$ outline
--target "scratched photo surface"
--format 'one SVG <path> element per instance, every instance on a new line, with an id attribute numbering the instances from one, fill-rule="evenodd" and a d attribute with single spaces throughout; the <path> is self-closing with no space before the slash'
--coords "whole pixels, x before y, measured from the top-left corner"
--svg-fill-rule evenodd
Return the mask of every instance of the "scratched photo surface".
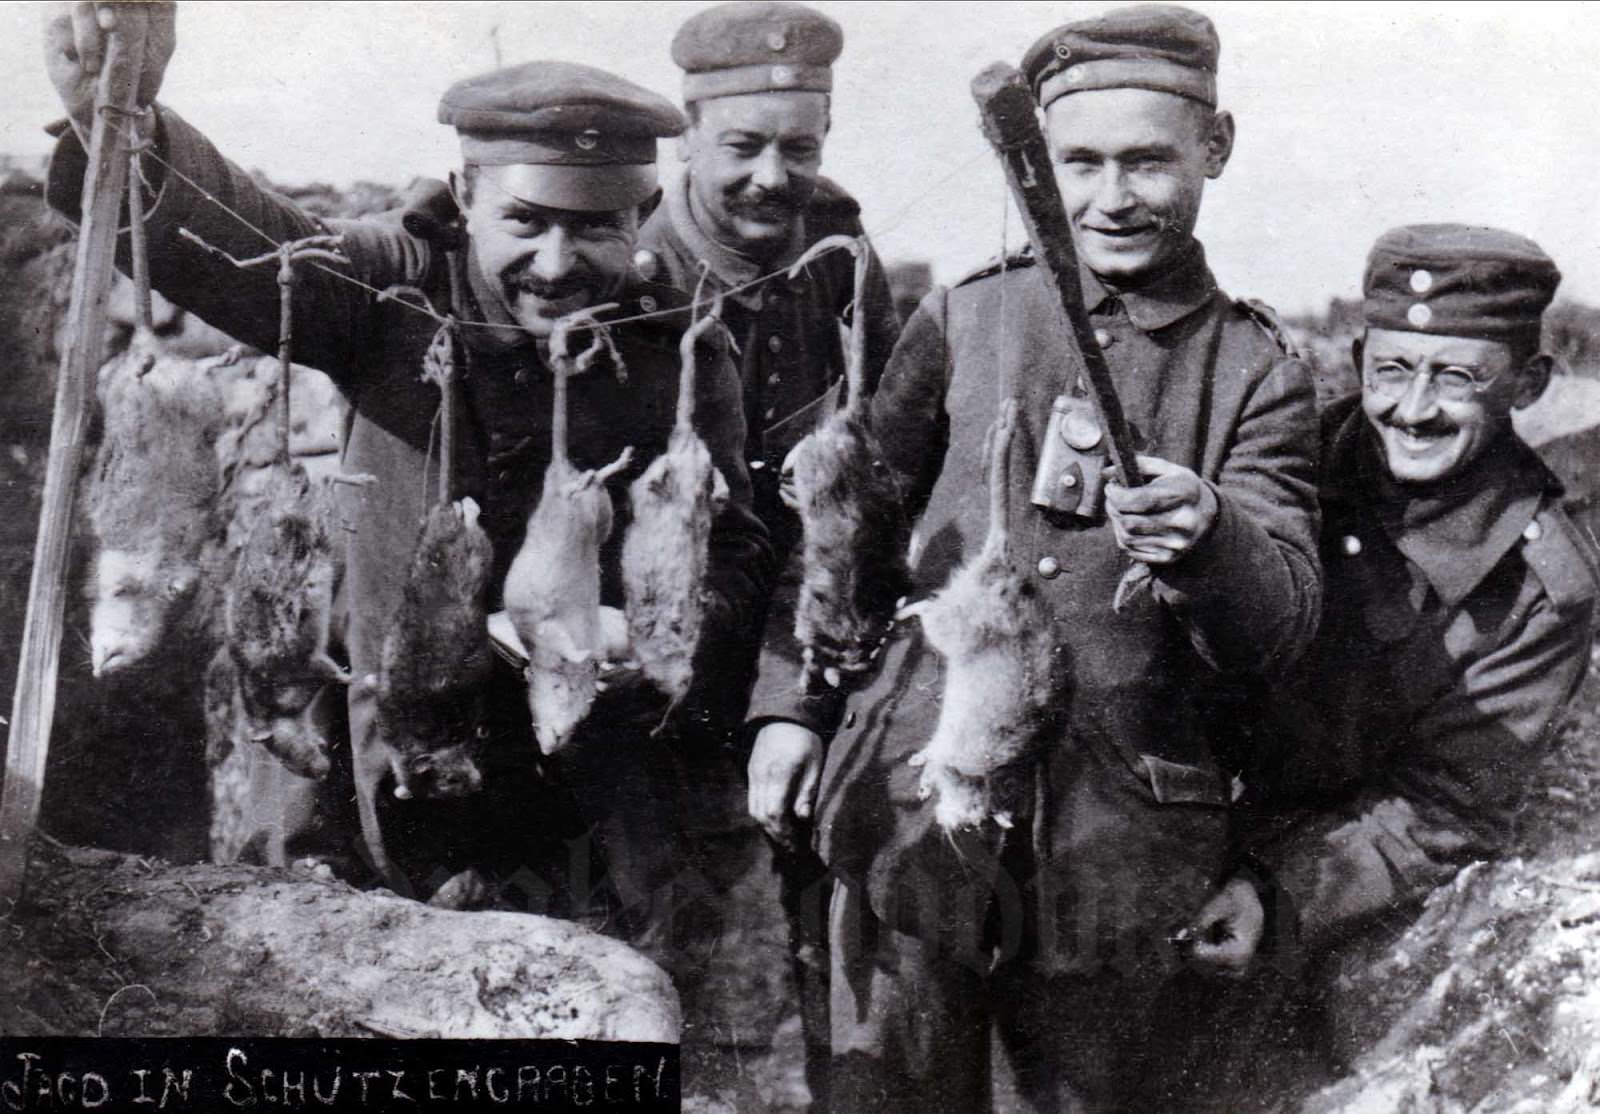
<path id="1" fill-rule="evenodd" d="M 352 399 L 300 360 L 280 385 L 275 241 L 246 231 L 232 246 L 262 259 L 252 348 L 156 294 L 145 338 L 132 284 L 115 281 L 102 324 L 107 353 L 80 445 L 53 725 L 25 899 L 0 909 L 0 1037 L 600 1038 L 627 1052 L 503 1067 L 519 1103 L 649 1105 L 664 1087 L 656 1045 L 675 1044 L 685 1111 L 823 1111 L 826 877 L 786 862 L 745 814 L 742 754 L 663 774 L 641 752 L 573 743 L 573 781 L 630 818 L 591 825 L 582 787 L 553 797 L 529 773 L 434 743 L 384 673 L 344 674 L 345 506 L 383 484 L 343 460 Z M 1327 401 L 1361 383 L 1352 363 L 1367 252 L 1386 229 L 1425 221 L 1494 226 L 1527 236 L 1554 256 L 1563 280 L 1543 323 L 1553 382 L 1515 425 L 1563 483 L 1568 514 L 1591 540 L 1600 524 L 1600 87 L 1600 6 L 1589 3 L 1197 3 L 1221 38 L 1217 101 L 1238 123 L 1227 171 L 1207 184 L 1196 234 L 1222 290 L 1273 306 Z M 1336 994 L 1303 1007 L 1314 1048 L 1259 1038 L 1257 1063 L 1231 1052 L 1197 1064 L 1190 1109 L 1580 1111 L 1600 1099 L 1600 861 L 1589 834 L 1600 821 L 1600 677 L 1590 668 L 1535 773 L 1514 840 L 1497 861 L 1468 865 L 1409 919 L 1327 960 Z M 411 183 L 460 171 L 461 145 L 437 107 L 452 82 L 502 66 L 552 59 L 601 67 L 681 105 L 683 75 L 668 52 L 677 28 L 709 3 L 216 2 L 179 4 L 176 48 L 158 99 L 254 179 L 319 217 L 361 218 L 415 201 Z M 853 197 L 902 319 L 930 289 L 952 286 L 1028 239 L 968 85 L 991 61 L 1018 62 L 1041 33 L 1112 3 L 808 3 L 841 26 L 821 172 Z M 0 690 L 12 719 L 75 259 L 72 227 L 48 211 L 43 184 L 63 111 L 42 62 L 46 3 L 0 0 L 0 637 Z M 425 796 L 449 841 L 496 843 L 495 901 L 393 801 L 376 802 L 409 878 L 362 838 L 344 703 L 348 685 L 369 687 L 385 729 L 414 736 L 392 770 L 398 796 Z M 428 1067 L 488 1071 L 443 1044 L 438 1064 L 407 1058 L 405 1078 L 343 1074 L 344 1098 L 323 1103 L 335 1069 L 308 1055 L 309 1094 L 234 1057 L 207 1046 L 196 1092 L 350 1110 L 405 1108 L 384 1086 L 427 1085 Z M 401 630 L 480 631 L 485 584 L 504 577 L 471 505 L 445 500 L 427 522 L 433 564 L 395 551 L 393 577 L 423 585 L 431 567 L 474 589 L 442 603 L 412 592 L 405 607 L 454 609 Z M 0 1061 L 0 1110 L 86 1108 L 96 1088 L 202 1110 L 153 1059 L 124 1062 L 45 1101 L 24 1060 Z M 711 851 L 656 888 L 652 920 L 614 891 L 615 848 L 645 846 L 689 813 Z M 389 304 L 386 343 L 416 348 L 416 391 L 433 392 L 453 353 L 444 288 L 427 310 Z M 575 474 L 624 465 L 623 492 L 650 459 L 618 460 L 629 443 L 668 445 L 671 405 L 647 432 L 573 416 Z M 412 677 L 460 670 L 467 688 L 525 665 L 518 618 L 501 613 L 481 656 L 415 664 Z M 1029 1110 L 1004 1053 L 992 1063 L 995 1110 Z M 624 688 L 613 695 L 648 741 L 661 709 Z M 620 375 L 595 387 L 618 415 L 639 398 Z M 701 518 L 723 498 L 690 448 Z M 678 140 L 657 144 L 664 190 L 684 173 Z M 490 812 L 473 804 L 497 772 L 518 790 Z M 810 910 L 796 949 L 782 902 Z M 656 793 L 664 775 L 693 788 L 669 804 Z M 715 374 L 702 362 L 699 406 L 713 405 Z M 561 856 L 559 878 L 524 865 Z M 1204 1014 L 1206 991 L 1171 1008 Z M 680 352 L 660 356 L 675 384 Z"/>

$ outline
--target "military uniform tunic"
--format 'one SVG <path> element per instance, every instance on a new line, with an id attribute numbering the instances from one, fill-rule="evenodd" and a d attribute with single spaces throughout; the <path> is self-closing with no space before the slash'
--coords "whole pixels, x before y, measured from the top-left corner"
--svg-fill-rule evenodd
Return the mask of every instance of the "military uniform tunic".
<path id="1" fill-rule="evenodd" d="M 399 283 L 421 288 L 441 311 L 451 304 L 444 254 L 404 230 L 398 218 L 320 221 L 256 184 L 175 113 L 162 108 L 159 153 L 173 167 L 147 214 L 151 283 L 167 297 L 241 341 L 270 351 L 278 340 L 278 290 L 273 269 L 241 271 L 179 238 L 179 227 L 240 258 L 256 254 L 276 243 L 324 232 L 343 233 L 347 270 L 301 265 L 294 292 L 294 359 L 326 372 L 351 401 L 343 458 L 344 471 L 378 478 L 370 487 L 345 489 L 342 508 L 349 539 L 346 589 L 350 605 L 346 642 L 356 676 L 376 672 L 387 623 L 398 607 L 409 561 L 437 480 L 439 390 L 419 377 L 437 322 L 375 292 Z M 530 337 L 512 330 L 470 327 L 463 330 L 470 354 L 459 415 L 456 496 L 473 495 L 483 507 L 482 523 L 494 541 L 499 581 L 522 542 L 527 515 L 537 501 L 550 454 L 551 377 Z M 570 383 L 570 456 L 578 469 L 603 466 L 633 445 L 633 464 L 608 484 L 617 512 L 615 528 L 602 553 L 602 603 L 620 607 L 619 548 L 628 523 L 627 486 L 665 446 L 674 415 L 685 312 L 614 329 L 627 377 L 607 360 Z M 731 492 L 712 530 L 705 650 L 746 642 L 759 624 L 770 586 L 772 562 L 766 532 L 751 511 L 738 381 L 724 347 L 710 343 L 701 354 L 695 422 Z M 592 738 L 660 719 L 659 703 L 603 694 L 583 731 Z M 524 704 L 511 684 L 491 749 L 526 767 L 535 751 Z M 70 133 L 58 149 L 50 184 L 52 205 L 70 215 L 77 209 L 85 156 Z M 617 317 L 682 306 L 687 299 L 666 285 L 636 283 L 619 293 Z M 357 762 L 377 760 L 371 738 L 372 697 L 365 685 L 350 689 L 351 728 Z M 711 675 L 688 698 L 695 713 L 725 721 L 743 712 Z M 421 801 L 395 811 L 420 815 L 440 805 Z M 260 234 L 206 199 L 208 193 L 244 217 Z M 538 829 L 538 816 L 511 819 L 507 822 Z"/>
<path id="2" fill-rule="evenodd" d="M 1561 510 L 1559 485 L 1537 457 L 1509 430 L 1445 489 L 1420 496 L 1390 481 L 1356 395 L 1333 405 L 1326 416 L 1322 557 L 1327 571 L 1322 631 L 1290 679 L 1258 710 L 1243 776 L 1252 808 L 1242 817 L 1244 840 L 1298 918 L 1304 943 L 1324 944 L 1391 910 L 1404 913 L 1466 863 L 1501 850 L 1532 773 L 1589 661 L 1600 581 L 1593 548 Z"/>

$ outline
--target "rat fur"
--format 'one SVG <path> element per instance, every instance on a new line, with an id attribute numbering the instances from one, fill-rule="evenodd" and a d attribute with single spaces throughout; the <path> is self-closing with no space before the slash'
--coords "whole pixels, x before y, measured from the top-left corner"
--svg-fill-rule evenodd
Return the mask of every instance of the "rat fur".
<path id="1" fill-rule="evenodd" d="M 390 747 L 396 797 L 461 797 L 480 789 L 483 778 L 473 755 L 480 743 L 481 700 L 492 671 L 492 656 L 486 632 L 487 598 L 493 563 L 493 544 L 478 523 L 479 507 L 470 497 L 455 503 L 437 503 L 429 512 L 410 565 L 402 599 L 383 642 L 375 690 L 376 733 Z"/>
<path id="2" fill-rule="evenodd" d="M 328 655 L 328 643 L 339 560 L 330 533 L 325 488 L 313 485 L 301 465 L 277 466 L 264 491 L 265 507 L 244 540 L 224 596 L 226 643 L 235 663 L 242 728 L 251 740 L 267 748 L 293 772 L 318 779 L 328 773 L 327 743 L 313 729 L 305 712 L 324 682 L 349 683 L 349 674 Z"/>
<path id="3" fill-rule="evenodd" d="M 530 657 L 525 672 L 534 731 L 542 753 L 553 754 L 565 745 L 592 707 L 597 691 L 598 671 L 604 649 L 601 643 L 599 550 L 612 529 L 613 509 L 605 483 L 631 462 L 631 446 L 612 463 L 598 470 L 578 471 L 567 456 L 567 379 L 588 369 L 610 343 L 603 326 L 592 315 L 596 310 L 571 314 L 557 322 L 550 337 L 550 360 L 553 377 L 552 457 L 544 477 L 540 500 L 529 519 L 523 544 L 510 566 L 503 591 L 505 608 Z M 570 333 L 580 327 L 595 330 L 595 342 L 575 359 L 569 355 Z"/>
<path id="4" fill-rule="evenodd" d="M 921 767 L 922 795 L 935 797 L 935 819 L 946 832 L 977 827 L 990 818 L 1009 828 L 1014 800 L 1006 800 L 1020 768 L 1032 755 L 1043 720 L 1052 708 L 1062 676 L 1049 611 L 1034 582 L 1014 565 L 1008 544 L 1009 452 L 1016 421 L 1017 403 L 1012 398 L 1004 403 L 989 436 L 990 525 L 981 553 L 954 572 L 941 592 L 902 611 L 902 617 L 919 616 L 927 641 L 945 660 L 946 676 L 939 717 L 932 739 L 911 760 Z"/>
<path id="5" fill-rule="evenodd" d="M 709 450 L 692 426 L 698 339 L 719 323 L 720 303 L 708 315 L 694 322 L 680 340 L 681 371 L 674 428 L 666 448 L 630 486 L 632 518 L 622 549 L 621 563 L 631 644 L 643 674 L 677 704 L 686 694 L 692 681 L 692 663 L 705 612 L 704 585 L 714 507 L 714 473 Z"/>
<path id="6" fill-rule="evenodd" d="M 858 674 L 868 669 L 888 631 L 896 603 L 910 582 L 905 561 L 910 532 L 899 485 L 865 419 L 865 324 L 862 309 L 867 263 L 866 244 L 854 237 L 836 236 L 819 241 L 796 263 L 791 275 L 819 253 L 846 247 L 855 256 L 855 299 L 846 364 L 847 403 L 792 449 L 783 466 L 784 481 L 803 523 L 802 580 L 795 609 L 795 634 L 803 655 L 802 688 L 818 672 L 830 685 L 839 686 L 845 674 Z"/>

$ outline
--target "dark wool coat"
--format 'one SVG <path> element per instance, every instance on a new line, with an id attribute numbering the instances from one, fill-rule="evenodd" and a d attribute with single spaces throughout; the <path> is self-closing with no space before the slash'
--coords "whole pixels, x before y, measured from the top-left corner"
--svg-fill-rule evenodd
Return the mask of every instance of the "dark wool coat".
<path id="1" fill-rule="evenodd" d="M 982 544 L 988 521 L 983 440 L 1002 397 L 1015 395 L 1021 407 L 1011 450 L 1010 526 L 1014 556 L 1050 604 L 1072 691 L 1051 724 L 1015 829 L 945 837 L 918 792 L 918 772 L 906 759 L 930 739 L 939 714 L 944 669 L 914 623 L 899 626 L 874 681 L 843 703 L 827 692 L 793 701 L 790 716 L 826 732 L 843 722 L 828 751 L 819 800 L 820 849 L 845 883 L 862 886 L 877 918 L 979 958 L 991 947 L 1032 952 L 1045 972 L 1087 971 L 1118 963 L 1141 966 L 1200 908 L 1224 863 L 1229 787 L 1214 758 L 1197 702 L 1220 672 L 1254 674 L 1284 669 L 1302 652 L 1314 629 L 1320 597 L 1315 490 L 1317 431 L 1312 383 L 1306 368 L 1287 354 L 1269 317 L 1218 292 L 1199 245 L 1152 287 L 1116 297 L 1084 270 L 1085 298 L 1140 451 L 1191 467 L 1214 489 L 1220 510 L 1207 536 L 1122 614 L 1112 612 L 1113 592 L 1128 565 L 1108 524 L 1052 525 L 1028 500 L 1053 396 L 1073 390 L 1075 374 L 1042 276 L 1026 257 L 927 298 L 906 326 L 873 403 L 872 423 L 919 516 L 913 548 L 914 596 L 932 593 Z"/>

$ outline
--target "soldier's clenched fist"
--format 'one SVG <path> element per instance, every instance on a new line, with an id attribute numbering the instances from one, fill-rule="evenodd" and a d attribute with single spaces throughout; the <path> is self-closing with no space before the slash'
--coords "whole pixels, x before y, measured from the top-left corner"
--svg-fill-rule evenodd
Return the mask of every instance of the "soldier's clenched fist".
<path id="1" fill-rule="evenodd" d="M 130 33 L 130 39 L 144 41 L 136 69 L 140 76 L 137 103 L 143 107 L 154 100 L 175 47 L 176 4 L 168 0 L 128 3 L 96 3 L 83 1 L 58 4 L 47 8 L 45 42 L 47 70 L 70 117 L 86 126 L 93 111 L 96 81 L 105 57 L 109 34 L 119 28 Z"/>

